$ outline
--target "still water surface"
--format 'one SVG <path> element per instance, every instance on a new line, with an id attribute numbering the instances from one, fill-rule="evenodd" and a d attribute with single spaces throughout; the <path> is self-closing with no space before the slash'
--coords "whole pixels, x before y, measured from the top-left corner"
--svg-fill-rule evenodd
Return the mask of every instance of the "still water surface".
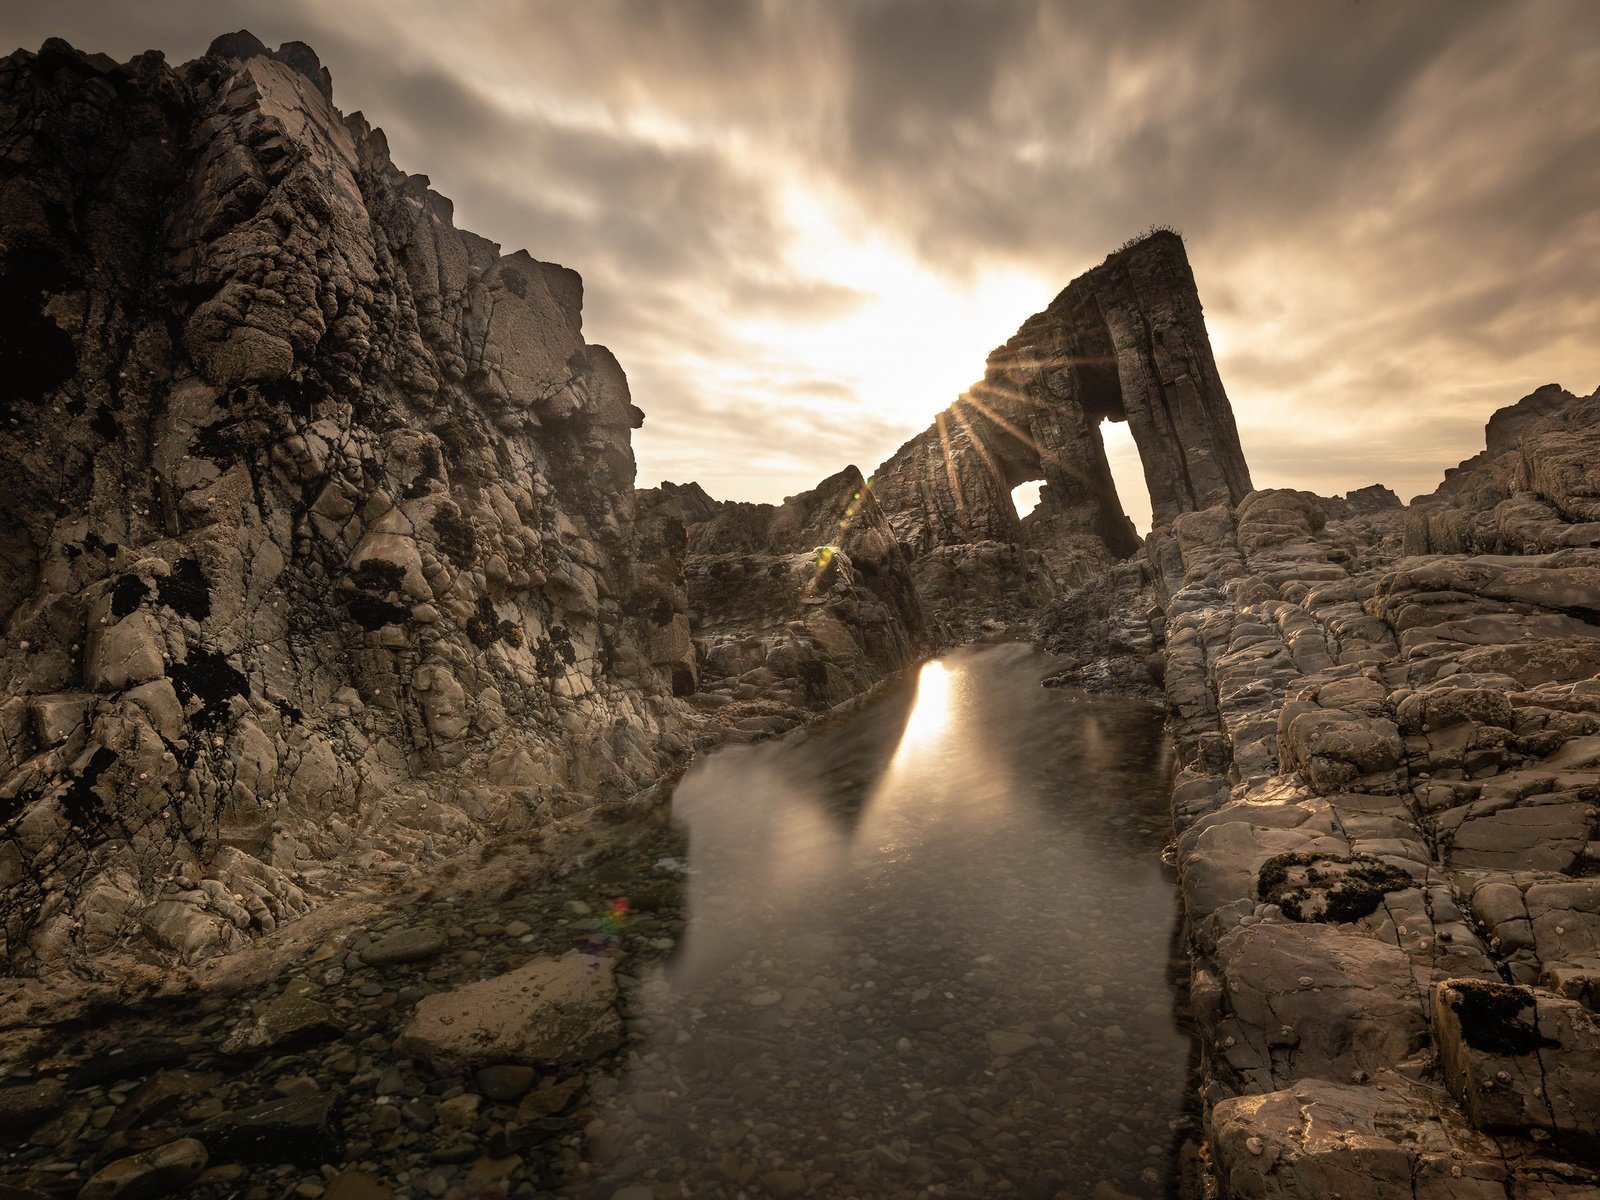
<path id="1" fill-rule="evenodd" d="M 1163 864 L 1169 749 L 1155 708 L 1038 686 L 1053 660 L 1026 645 L 993 645 L 955 651 L 846 721 L 760 745 L 730 748 L 701 761 L 677 786 L 672 814 L 688 828 L 687 926 L 672 959 L 643 973 L 630 999 L 630 1028 L 643 1035 L 589 1133 L 597 1178 L 589 1194 L 720 1196 L 1158 1197 L 1172 1194 L 1174 1147 L 1184 1123 L 1190 1044 L 1173 1017 L 1174 884 Z"/>

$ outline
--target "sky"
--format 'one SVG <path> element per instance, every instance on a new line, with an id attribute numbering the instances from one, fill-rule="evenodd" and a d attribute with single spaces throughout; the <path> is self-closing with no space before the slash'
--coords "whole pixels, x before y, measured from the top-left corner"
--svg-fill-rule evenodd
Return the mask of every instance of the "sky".
<path id="1" fill-rule="evenodd" d="M 658 0 L 249 0 L 60 0 L 0 12 L 0 43 L 34 49 L 49 35 L 122 59 L 153 46 L 181 63 L 220 33 L 246 27 L 267 42 L 308 41 L 333 73 L 336 102 L 386 130 L 396 163 L 455 201 L 456 224 L 584 275 L 586 337 L 616 351 L 647 421 L 635 437 L 640 485 L 696 479 L 718 498 L 776 501 L 853 462 L 868 472 L 982 374 L 985 355 L 1076 276 L 1152 224 L 1183 234 L 1256 486 L 1298 486 L 1329 494 L 1383 481 L 1406 498 L 1433 489 L 1445 468 L 1479 450 L 1488 415 L 1548 381 L 1585 395 L 1600 385 L 1600 10 L 1595 0 L 1212 0 Z M 1149 516 L 1125 425 L 1107 436 L 1124 503 L 1143 529 Z"/>

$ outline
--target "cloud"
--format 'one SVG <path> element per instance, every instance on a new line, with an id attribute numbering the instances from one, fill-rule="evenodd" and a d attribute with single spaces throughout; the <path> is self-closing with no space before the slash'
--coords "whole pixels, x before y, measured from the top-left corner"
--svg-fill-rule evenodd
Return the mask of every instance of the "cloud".
<path id="1" fill-rule="evenodd" d="M 1035 279 L 1039 303 L 1130 235 L 1158 221 L 1183 231 L 1256 480 L 1342 491 L 1380 476 L 1421 489 L 1479 447 L 1488 413 L 1548 380 L 1585 392 L 1600 381 L 1600 295 L 1592 284 L 1600 250 L 1599 8 L 1586 0 L 1423 0 L 1403 5 L 1357 0 L 1100 3 L 1083 0 L 487 0 L 347 0 L 343 3 L 66 0 L 50 8 L 11 6 L 0 34 L 29 47 L 52 34 L 122 57 L 159 45 L 176 61 L 198 53 L 223 26 L 314 44 L 334 74 L 336 100 L 387 130 L 397 161 L 455 200 L 459 224 L 579 270 L 586 278 L 586 329 L 617 352 L 650 419 L 638 439 L 642 473 L 697 475 L 715 494 L 773 500 L 854 460 L 868 469 L 981 373 L 983 353 L 1029 315 L 1025 306 L 961 325 L 954 298 L 1035 294 L 991 287 L 999 277 Z M 941 352 L 968 365 L 916 372 Z M 873 369 L 877 345 L 900 362 Z M 923 336 L 892 339 L 897 322 Z"/>

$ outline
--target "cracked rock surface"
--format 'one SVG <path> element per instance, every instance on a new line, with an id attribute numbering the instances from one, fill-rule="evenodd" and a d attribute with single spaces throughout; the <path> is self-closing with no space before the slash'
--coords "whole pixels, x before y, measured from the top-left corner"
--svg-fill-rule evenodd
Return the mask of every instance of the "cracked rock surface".
<path id="1" fill-rule="evenodd" d="M 190 961 L 237 947 L 303 913 L 321 897 L 453 851 L 482 830 L 515 829 L 646 786 L 687 744 L 673 679 L 693 670 L 680 559 L 651 512 L 636 521 L 630 434 L 642 419 L 615 358 L 582 338 L 580 277 L 452 226 L 451 203 L 393 165 L 382 132 L 333 106 L 328 75 L 301 43 L 272 50 L 239 33 L 178 68 L 153 51 L 122 65 L 56 41 L 0 62 L 0 268 L 7 319 L 0 323 L 0 357 L 8 366 L 0 439 L 10 470 L 0 512 L 0 956 L 23 970 L 147 946 Z"/>
<path id="2" fill-rule="evenodd" d="M 1172 801 L 1193 965 L 1191 991 L 1205 1073 L 1211 1152 L 1222 1194 L 1257 1197 L 1344 1194 L 1519 1197 L 1596 1195 L 1600 1098 L 1595 1097 L 1597 924 L 1600 920 L 1600 559 L 1584 499 L 1600 490 L 1600 475 L 1585 450 L 1597 403 L 1546 387 L 1491 419 L 1486 452 L 1449 473 L 1439 492 L 1401 510 L 1374 496 L 1330 504 L 1305 492 L 1255 492 L 1236 505 L 1180 515 L 1146 542 L 1145 561 L 1166 619 L 1165 689 L 1179 760 Z"/>

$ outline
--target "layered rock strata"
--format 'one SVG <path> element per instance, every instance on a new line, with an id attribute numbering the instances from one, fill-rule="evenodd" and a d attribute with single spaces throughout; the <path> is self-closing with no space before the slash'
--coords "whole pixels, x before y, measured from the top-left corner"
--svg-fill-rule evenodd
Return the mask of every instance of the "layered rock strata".
<path id="1" fill-rule="evenodd" d="M 1598 1146 L 1596 982 L 1600 968 L 1600 554 L 1588 545 L 1582 498 L 1600 488 L 1600 473 L 1580 456 L 1593 403 L 1543 391 L 1494 417 L 1488 453 L 1454 473 L 1440 495 L 1410 508 L 1330 521 L 1318 497 L 1280 490 L 1179 517 L 1149 547 L 1167 617 L 1166 692 L 1180 767 L 1173 794 L 1183 895 L 1194 960 L 1192 996 L 1206 1068 L 1211 1152 L 1225 1196 L 1303 1196 L 1352 1189 L 1375 1196 L 1592 1196 L 1600 1178 L 1587 1169 Z M 1508 504 L 1543 513 L 1535 536 L 1519 542 L 1505 516 Z M 1441 546 L 1493 548 L 1494 554 L 1427 553 Z"/>
<path id="2" fill-rule="evenodd" d="M 693 674 L 678 529 L 635 519 L 630 431 L 642 421 L 616 359 L 582 337 L 579 276 L 453 227 L 449 202 L 392 164 L 382 132 L 332 106 L 330 79 L 305 45 L 270 50 L 239 33 L 179 69 L 150 52 L 122 66 L 55 41 L 0 63 L 0 273 L 0 359 L 5 369 L 0 441 L 10 472 L 0 505 L 0 955 L 19 966 L 145 939 L 189 957 L 229 948 L 302 912 L 318 892 L 442 854 L 484 828 L 511 828 L 645 785 L 681 743 L 672 691 Z"/>

